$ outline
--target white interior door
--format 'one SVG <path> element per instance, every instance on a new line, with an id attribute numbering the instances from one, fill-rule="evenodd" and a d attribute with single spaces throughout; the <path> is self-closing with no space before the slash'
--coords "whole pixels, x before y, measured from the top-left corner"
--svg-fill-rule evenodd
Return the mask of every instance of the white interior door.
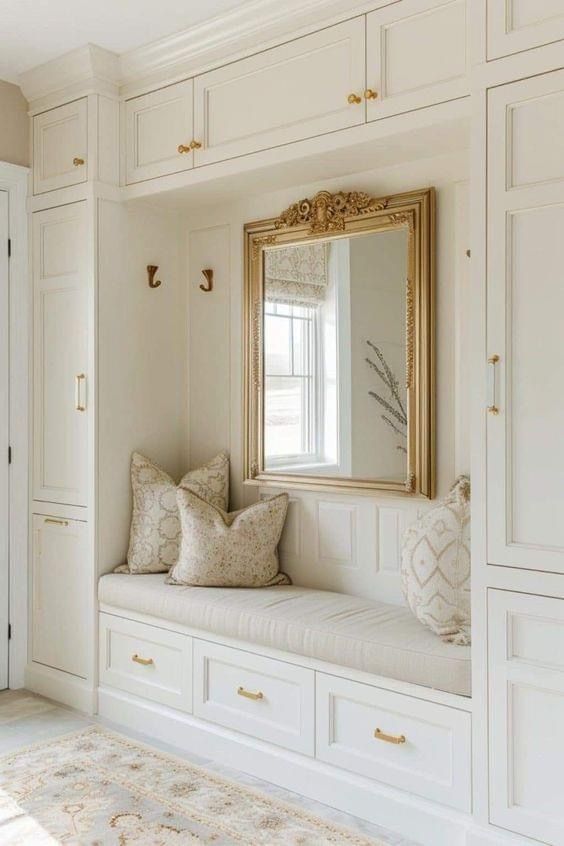
<path id="1" fill-rule="evenodd" d="M 8 500 L 9 488 L 8 448 L 9 434 L 9 373 L 8 369 L 9 335 L 9 320 L 8 316 L 9 296 L 8 255 L 8 193 L 0 190 L 0 690 L 8 687 L 8 637 L 9 605 L 9 504 Z"/>

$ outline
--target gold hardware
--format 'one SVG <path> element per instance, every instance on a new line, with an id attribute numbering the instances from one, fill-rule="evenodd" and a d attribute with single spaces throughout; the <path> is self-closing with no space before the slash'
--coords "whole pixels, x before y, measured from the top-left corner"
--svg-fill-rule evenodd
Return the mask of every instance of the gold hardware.
<path id="1" fill-rule="evenodd" d="M 382 732 L 380 728 L 376 728 L 374 732 L 374 737 L 379 740 L 393 744 L 398 745 L 406 743 L 406 739 L 405 735 L 392 735 Z"/>
<path id="2" fill-rule="evenodd" d="M 154 660 L 151 658 L 146 659 L 141 657 L 137 654 L 133 654 L 131 660 L 134 662 L 140 664 L 144 666 L 149 666 L 154 664 Z"/>
<path id="3" fill-rule="evenodd" d="M 202 143 L 195 140 L 192 140 L 190 144 L 190 148 L 193 150 L 197 150 L 202 148 Z"/>
<path id="4" fill-rule="evenodd" d="M 359 104 L 362 102 L 362 98 L 356 94 L 355 93 L 351 93 L 348 97 L 347 99 L 349 104 Z"/>
<path id="5" fill-rule="evenodd" d="M 81 412 L 86 411 L 86 407 L 81 401 L 81 384 L 86 380 L 86 376 L 83 372 L 75 376 L 75 410 Z"/>
<path id="6" fill-rule="evenodd" d="M 206 283 L 202 283 L 199 287 L 202 291 L 207 292 L 212 292 L 213 288 L 214 270 L 209 268 L 207 269 L 203 269 L 202 272 L 206 280 Z"/>
<path id="7" fill-rule="evenodd" d="M 378 93 L 372 89 L 368 88 L 364 91 L 364 98 L 367 100 L 372 100 L 377 99 L 378 95 Z"/>
<path id="8" fill-rule="evenodd" d="M 178 153 L 181 154 L 187 153 L 191 152 L 191 146 L 189 145 L 180 144 L 177 148 Z"/>
<path id="9" fill-rule="evenodd" d="M 492 369 L 491 395 L 492 399 L 491 404 L 487 406 L 487 412 L 495 416 L 499 414 L 499 410 L 495 400 L 496 394 L 495 365 L 499 362 L 500 358 L 499 355 L 495 354 L 487 359 L 487 363 Z"/>
<path id="10" fill-rule="evenodd" d="M 52 518 L 45 518 L 44 523 L 51 524 L 60 525 L 66 527 L 70 524 L 67 522 L 69 521 L 60 519 Z"/>
<path id="11" fill-rule="evenodd" d="M 85 164 L 85 160 L 82 158 L 78 157 L 74 157 L 73 160 L 73 165 L 76 167 L 82 166 Z"/>
<path id="12" fill-rule="evenodd" d="M 152 265 L 147 265 L 148 283 L 149 287 L 155 289 L 153 288 L 158 288 L 161 284 L 161 280 L 155 280 L 154 278 L 156 273 L 158 269 L 158 266 Z"/>
<path id="13" fill-rule="evenodd" d="M 264 695 L 261 691 L 255 692 L 249 691 L 241 686 L 237 689 L 237 694 L 241 696 L 249 699 L 255 701 L 264 699 Z"/>

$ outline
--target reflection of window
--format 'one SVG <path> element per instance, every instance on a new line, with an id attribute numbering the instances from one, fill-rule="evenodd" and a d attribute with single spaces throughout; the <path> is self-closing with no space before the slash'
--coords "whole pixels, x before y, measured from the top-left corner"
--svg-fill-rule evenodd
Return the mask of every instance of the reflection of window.
<path id="1" fill-rule="evenodd" d="M 265 452 L 271 463 L 308 462 L 317 460 L 317 446 L 320 436 L 317 394 L 316 361 L 316 346 L 318 310 L 315 306 L 289 305 L 266 301 L 265 306 Z"/>

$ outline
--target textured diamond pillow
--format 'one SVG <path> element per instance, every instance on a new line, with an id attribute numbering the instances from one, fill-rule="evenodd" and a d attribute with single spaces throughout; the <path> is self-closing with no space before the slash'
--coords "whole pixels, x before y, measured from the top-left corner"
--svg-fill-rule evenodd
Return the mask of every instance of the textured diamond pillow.
<path id="1" fill-rule="evenodd" d="M 178 559 L 181 531 L 176 498 L 176 482 L 157 465 L 138 453 L 132 453 L 131 476 L 133 495 L 133 509 L 127 565 L 118 570 L 136 574 L 166 572 Z M 226 510 L 228 506 L 229 482 L 229 459 L 226 453 L 220 453 L 208 463 L 197 469 L 187 473 L 180 482 L 183 486 L 190 489 L 215 506 Z"/>
<path id="2" fill-rule="evenodd" d="M 284 525 L 288 504 L 288 495 L 284 493 L 259 502 L 240 511 L 228 514 L 212 505 L 182 485 L 176 493 L 182 528 L 182 539 L 179 559 L 167 578 L 167 583 L 201 586 L 244 587 L 257 587 L 290 583 L 289 577 L 280 572 L 277 548 Z"/>
<path id="3" fill-rule="evenodd" d="M 462 476 L 457 481 L 446 498 L 407 529 L 403 538 L 401 569 L 403 591 L 409 606 L 418 620 L 446 641 L 462 644 L 470 644 L 470 483 L 468 477 Z"/>

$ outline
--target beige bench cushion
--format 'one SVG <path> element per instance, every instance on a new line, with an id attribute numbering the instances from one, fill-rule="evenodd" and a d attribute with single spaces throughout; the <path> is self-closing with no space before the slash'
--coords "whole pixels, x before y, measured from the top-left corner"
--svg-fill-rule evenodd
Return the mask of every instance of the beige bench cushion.
<path id="1" fill-rule="evenodd" d="M 148 615 L 165 621 L 272 648 L 391 678 L 468 696 L 471 690 L 470 648 L 446 643 L 419 623 L 406 607 L 370 601 L 347 595 L 292 586 L 281 586 L 257 589 L 186 587 L 165 584 L 164 575 L 136 575 L 109 574 L 101 578 L 99 584 L 99 600 L 104 605 Z"/>

